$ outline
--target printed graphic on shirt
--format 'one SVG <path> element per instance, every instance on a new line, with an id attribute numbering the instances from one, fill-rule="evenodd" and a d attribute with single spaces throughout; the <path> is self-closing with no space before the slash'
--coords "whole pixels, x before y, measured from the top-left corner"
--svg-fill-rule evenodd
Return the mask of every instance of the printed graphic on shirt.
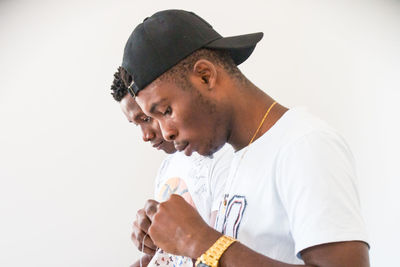
<path id="1" fill-rule="evenodd" d="M 171 194 L 177 194 L 182 196 L 191 206 L 195 207 L 194 202 L 188 190 L 188 187 L 184 180 L 178 177 L 169 178 L 160 188 L 160 185 L 157 196 L 157 200 L 161 202 L 168 200 Z M 192 259 L 186 257 L 169 254 L 160 249 L 158 249 L 152 259 L 148 266 L 149 267 L 193 267 Z"/>
<path id="2" fill-rule="evenodd" d="M 239 228 L 247 205 L 247 201 L 245 196 L 235 195 L 227 202 L 227 204 L 225 208 L 222 202 L 220 206 L 220 211 L 215 225 L 219 231 L 220 230 L 224 234 L 232 237 L 237 239 L 238 235 Z M 221 221 L 220 215 L 224 216 L 223 217 L 223 224 L 218 228 L 219 221 Z M 221 214 L 221 208 L 224 209 Z M 223 229 L 218 229 L 220 227 Z"/>
<path id="3" fill-rule="evenodd" d="M 192 267 L 193 263 L 191 259 L 186 257 L 171 255 L 173 254 L 168 254 L 163 251 L 163 250 L 159 249 L 153 257 L 151 261 L 148 266 L 149 267 Z"/>
<path id="4" fill-rule="evenodd" d="M 191 177 L 193 181 L 193 193 L 196 195 L 202 195 L 207 194 L 208 189 L 207 186 L 207 181 L 212 162 L 209 158 L 203 157 L 197 156 L 199 157 L 193 157 L 192 166 L 188 173 L 188 177 Z"/>
<path id="5" fill-rule="evenodd" d="M 169 198 L 171 194 L 176 194 L 180 195 L 190 204 L 194 207 L 195 207 L 194 201 L 193 200 L 188 190 L 188 187 L 184 180 L 178 177 L 174 177 L 167 180 L 161 188 L 157 196 L 157 200 L 161 202 L 165 201 Z"/>

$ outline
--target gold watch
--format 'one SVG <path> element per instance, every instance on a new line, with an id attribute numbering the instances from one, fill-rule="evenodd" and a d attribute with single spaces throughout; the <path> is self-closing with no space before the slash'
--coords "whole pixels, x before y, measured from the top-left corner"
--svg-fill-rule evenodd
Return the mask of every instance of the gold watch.
<path id="1" fill-rule="evenodd" d="M 204 253 L 198 258 L 195 264 L 196 267 L 218 267 L 219 260 L 228 247 L 237 240 L 234 239 L 230 237 L 223 235 Z"/>

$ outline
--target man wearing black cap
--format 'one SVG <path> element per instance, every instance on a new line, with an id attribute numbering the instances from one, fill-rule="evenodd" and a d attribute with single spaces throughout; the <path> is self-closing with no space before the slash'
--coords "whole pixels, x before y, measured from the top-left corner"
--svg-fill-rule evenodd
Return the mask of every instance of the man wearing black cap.
<path id="1" fill-rule="evenodd" d="M 163 160 L 157 175 L 155 182 L 154 198 L 160 201 L 166 200 L 172 193 L 181 195 L 189 203 L 194 207 L 203 219 L 211 226 L 214 225 L 219 203 L 219 197 L 222 193 L 224 186 L 225 178 L 228 173 L 230 164 L 233 154 L 232 148 L 228 145 L 221 149 L 211 158 L 202 156 L 195 154 L 190 157 L 185 156 L 183 153 L 177 153 L 173 143 L 167 142 L 163 139 L 161 131 L 157 121 L 153 120 L 144 114 L 134 99 L 128 94 L 128 90 L 121 79 L 119 71 L 114 74 L 114 79 L 111 88 L 113 97 L 120 105 L 122 111 L 128 121 L 140 127 L 144 141 L 152 144 L 153 148 L 163 151 L 169 155 Z M 156 247 L 151 244 L 149 248 L 144 244 L 142 247 L 143 237 L 140 230 L 132 233 L 132 240 L 139 249 L 148 254 L 131 266 L 137 266 L 145 262 L 157 262 L 162 267 L 164 262 L 167 261 L 172 265 L 181 267 L 188 266 L 192 267 L 192 259 L 169 255 L 160 250 L 155 251 Z M 139 210 L 137 214 L 138 220 L 145 221 L 147 217 L 143 210 Z"/>
<path id="2" fill-rule="evenodd" d="M 189 156 L 195 151 L 202 155 L 212 155 L 227 142 L 236 150 L 221 202 L 214 230 L 205 223 L 194 209 L 179 196 L 173 194 L 168 201 L 161 203 L 149 200 L 145 206 L 148 221 L 140 230 L 148 233 L 152 242 L 167 252 L 197 259 L 195 266 L 369 266 L 367 239 L 360 210 L 352 154 L 342 137 L 328 125 L 302 109 L 287 108 L 279 104 L 249 81 L 236 66 L 248 58 L 262 37 L 262 33 L 223 38 L 205 21 L 193 13 L 180 10 L 167 10 L 156 13 L 137 26 L 129 38 L 125 48 L 122 66 L 125 70 L 124 79 L 131 93 L 146 114 L 159 121 L 164 139 L 174 142 L 176 148 Z"/>

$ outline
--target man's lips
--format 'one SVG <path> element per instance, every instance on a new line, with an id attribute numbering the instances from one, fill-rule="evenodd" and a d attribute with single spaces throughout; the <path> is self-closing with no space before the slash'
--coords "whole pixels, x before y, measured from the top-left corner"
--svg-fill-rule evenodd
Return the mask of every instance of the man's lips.
<path id="1" fill-rule="evenodd" d="M 186 143 L 178 144 L 175 143 L 174 145 L 175 145 L 176 150 L 181 151 L 183 151 L 189 144 L 187 141 Z"/>
<path id="2" fill-rule="evenodd" d="M 153 144 L 154 149 L 155 148 L 160 149 L 161 145 L 164 141 L 160 141 L 160 142 Z"/>
<path id="3" fill-rule="evenodd" d="M 181 151 L 179 152 L 184 151 L 185 155 L 187 156 L 191 156 L 191 155 L 193 151 L 193 149 L 192 145 L 188 142 L 186 142 L 182 144 L 175 144 L 175 146 L 176 150 Z"/>

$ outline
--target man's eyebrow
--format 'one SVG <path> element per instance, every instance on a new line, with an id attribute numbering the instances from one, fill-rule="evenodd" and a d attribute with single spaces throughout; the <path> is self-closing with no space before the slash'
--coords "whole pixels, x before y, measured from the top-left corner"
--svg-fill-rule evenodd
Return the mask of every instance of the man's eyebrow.
<path id="1" fill-rule="evenodd" d="M 150 113 L 154 113 L 154 112 L 158 105 L 167 100 L 166 98 L 162 98 L 162 99 L 152 104 L 150 109 Z"/>

